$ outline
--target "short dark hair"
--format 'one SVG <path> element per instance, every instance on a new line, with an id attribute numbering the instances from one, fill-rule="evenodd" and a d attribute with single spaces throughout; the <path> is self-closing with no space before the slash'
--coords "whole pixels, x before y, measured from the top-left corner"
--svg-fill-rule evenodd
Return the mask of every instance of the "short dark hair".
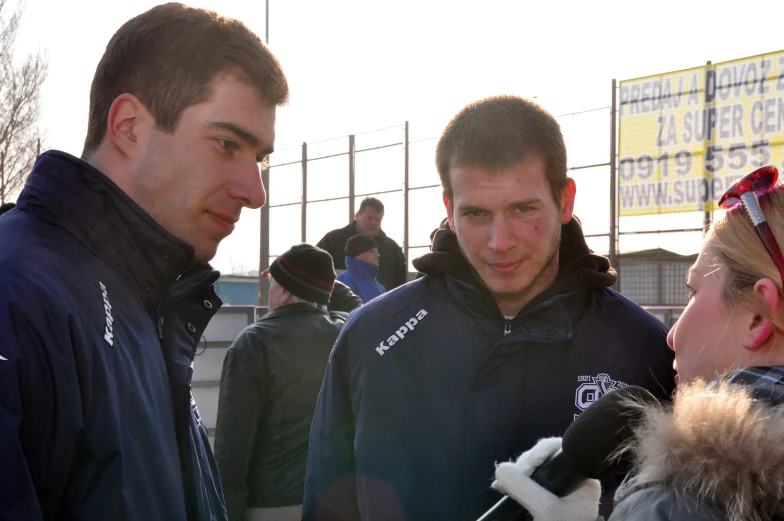
<path id="1" fill-rule="evenodd" d="M 1 215 L 15 208 L 16 204 L 12 202 L 8 202 L 1 205 L 0 206 L 0 215 Z"/>
<path id="2" fill-rule="evenodd" d="M 183 111 L 188 107 L 209 100 L 213 81 L 219 73 L 231 73 L 257 90 L 263 100 L 276 106 L 285 104 L 288 99 L 288 84 L 279 62 L 259 38 L 240 21 L 224 17 L 210 11 L 188 7 L 179 3 L 168 3 L 155 7 L 127 21 L 112 37 L 98 66 L 91 86 L 88 129 L 83 152 L 83 157 L 98 148 L 106 133 L 106 123 L 111 105 L 118 96 L 124 93 L 134 94 L 153 115 L 157 127 L 162 131 L 170 133 L 175 130 Z"/>
<path id="3" fill-rule="evenodd" d="M 385 212 L 384 211 L 384 206 L 382 202 L 378 199 L 373 197 L 366 197 L 361 203 L 359 208 L 358 213 L 362 213 L 366 209 L 369 207 L 381 213 Z"/>
<path id="4" fill-rule="evenodd" d="M 562 190 L 567 182 L 567 154 L 560 126 L 552 115 L 535 103 L 516 96 L 503 95 L 487 98 L 467 105 L 447 125 L 438 142 L 436 154 L 436 164 L 444 192 L 451 202 L 453 195 L 449 169 L 456 166 L 477 166 L 493 169 L 507 168 L 518 164 L 531 155 L 538 154 L 545 160 L 548 180 L 554 199 L 558 201 Z"/>

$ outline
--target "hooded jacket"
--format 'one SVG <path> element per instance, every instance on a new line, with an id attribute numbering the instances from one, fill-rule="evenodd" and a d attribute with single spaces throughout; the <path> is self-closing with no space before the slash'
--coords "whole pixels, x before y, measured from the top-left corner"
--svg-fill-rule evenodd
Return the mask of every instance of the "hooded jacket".
<path id="1" fill-rule="evenodd" d="M 376 273 L 379 266 L 350 257 L 345 257 L 346 271 L 338 275 L 337 279 L 344 283 L 366 303 L 385 292 L 385 288 L 376 279 Z"/>
<path id="2" fill-rule="evenodd" d="M 751 386 L 723 383 L 717 386 L 700 382 L 678 389 L 672 407 L 633 405 L 642 408 L 644 421 L 636 430 L 636 438 L 630 448 L 637 462 L 635 475 L 617 490 L 615 511 L 609 521 L 761 521 L 784 519 L 784 384 L 780 381 L 774 384 L 757 383 Z"/>
<path id="3" fill-rule="evenodd" d="M 219 274 L 208 266 L 193 264 L 193 247 L 169 234 L 104 175 L 80 159 L 53 150 L 39 157 L 14 210 L 0 219 L 0 469 L 0 517 L 4 520 L 129 520 L 213 521 L 226 519 L 220 483 L 206 433 L 190 391 L 194 354 L 207 323 L 222 303 L 211 287 Z"/>
<path id="4" fill-rule="evenodd" d="M 501 497 L 491 487 L 496 462 L 512 459 L 544 437 L 561 435 L 577 415 L 606 392 L 626 384 L 643 386 L 661 398 L 667 396 L 673 387 L 672 351 L 666 345 L 666 327 L 648 313 L 608 287 L 616 281 L 607 259 L 590 253 L 578 224 L 574 220 L 562 227 L 559 276 L 549 289 L 526 305 L 513 320 L 506 320 L 461 253 L 455 235 L 449 229 L 437 232 L 433 253 L 415 260 L 414 266 L 428 275 L 379 297 L 353 313 L 338 338 L 327 369 L 311 429 L 302 520 L 425 521 L 440 519 L 471 521 L 477 519 Z"/>
<path id="5" fill-rule="evenodd" d="M 407 282 L 408 266 L 400 246 L 382 231 L 375 238 L 380 256 L 377 277 L 378 281 L 388 290 L 395 288 Z M 336 270 L 346 270 L 345 251 L 347 241 L 359 232 L 356 226 L 356 220 L 344 227 L 330 231 L 318 242 L 317 246 L 329 252 L 333 259 Z"/>

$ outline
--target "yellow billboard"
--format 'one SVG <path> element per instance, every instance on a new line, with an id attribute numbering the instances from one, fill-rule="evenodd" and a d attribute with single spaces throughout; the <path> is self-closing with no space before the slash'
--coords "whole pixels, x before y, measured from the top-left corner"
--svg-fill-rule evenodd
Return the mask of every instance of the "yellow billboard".
<path id="1" fill-rule="evenodd" d="M 728 187 L 743 175 L 760 166 L 771 164 L 784 170 L 784 51 L 772 53 L 621 82 L 619 92 L 619 132 L 618 199 L 620 216 L 715 210 L 717 201 Z"/>

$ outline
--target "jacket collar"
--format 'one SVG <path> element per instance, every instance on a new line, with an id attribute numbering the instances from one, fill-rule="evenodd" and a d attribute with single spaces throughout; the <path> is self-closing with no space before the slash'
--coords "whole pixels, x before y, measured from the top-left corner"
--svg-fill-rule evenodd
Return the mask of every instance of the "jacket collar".
<path id="1" fill-rule="evenodd" d="M 325 315 L 329 312 L 314 307 L 308 304 L 300 302 L 284 305 L 262 316 L 260 320 L 264 321 L 294 316 L 317 315 Z"/>
<path id="2" fill-rule="evenodd" d="M 630 497 L 637 490 L 652 487 L 668 487 L 680 498 L 693 498 L 697 503 L 719 505 L 724 509 L 729 521 L 745 521 L 751 519 L 780 519 L 784 514 L 784 468 L 781 464 L 784 453 L 784 411 L 780 400 L 782 384 L 769 382 L 748 384 L 722 378 L 718 386 L 699 381 L 679 385 L 672 404 L 664 406 L 629 402 L 626 407 L 640 410 L 642 419 L 634 429 L 635 437 L 617 452 L 631 451 L 635 464 L 635 474 L 616 491 L 616 504 Z M 761 397 L 755 392 L 761 390 L 766 397 Z M 768 368 L 760 368 L 759 373 L 766 373 Z"/>
<path id="3" fill-rule="evenodd" d="M 579 221 L 573 218 L 570 222 L 562 226 L 561 235 L 558 276 L 552 285 L 526 305 L 517 315 L 515 322 L 526 316 L 541 310 L 556 301 L 563 303 L 569 314 L 584 312 L 583 307 L 571 305 L 583 300 L 581 290 L 589 288 L 602 288 L 612 286 L 616 279 L 616 274 L 606 258 L 593 253 L 586 244 Z M 431 275 L 446 275 L 447 284 L 463 305 L 476 313 L 490 317 L 499 317 L 500 313 L 493 297 L 481 281 L 461 250 L 455 233 L 448 229 L 437 231 L 433 241 L 433 252 L 413 260 L 413 265 L 418 271 Z"/>
<path id="4" fill-rule="evenodd" d="M 119 273 L 138 289 L 146 308 L 155 312 L 167 291 L 183 273 L 211 271 L 204 280 L 215 280 L 217 274 L 207 265 L 198 266 L 193 264 L 194 251 L 191 245 L 173 236 L 161 226 L 105 175 L 84 161 L 66 153 L 53 150 L 39 156 L 19 198 L 19 208 L 36 214 L 71 233 L 84 247 Z"/>
<path id="5" fill-rule="evenodd" d="M 352 270 L 363 276 L 368 277 L 375 279 L 377 273 L 378 267 L 377 265 L 365 262 L 352 257 L 347 256 L 345 259 L 345 263 L 348 269 Z"/>
<path id="6" fill-rule="evenodd" d="M 360 233 L 358 230 L 356 223 L 356 219 L 354 221 L 343 228 L 344 233 L 349 237 L 351 237 Z M 379 234 L 374 238 L 378 246 L 381 246 L 387 240 L 387 236 L 383 230 L 379 230 Z"/>

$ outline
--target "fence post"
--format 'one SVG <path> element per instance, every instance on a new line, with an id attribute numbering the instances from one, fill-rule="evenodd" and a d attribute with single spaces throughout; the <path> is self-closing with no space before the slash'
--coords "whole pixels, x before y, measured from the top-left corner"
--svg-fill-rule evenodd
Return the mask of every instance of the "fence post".
<path id="1" fill-rule="evenodd" d="M 404 128 L 404 212 L 403 248 L 404 257 L 408 263 L 409 261 L 409 122 L 406 120 Z M 405 270 L 408 272 L 408 265 Z"/>
<path id="2" fill-rule="evenodd" d="M 260 275 L 269 267 L 269 241 L 270 221 L 269 217 L 270 209 L 270 183 L 269 168 L 262 168 L 261 173 L 261 179 L 267 195 L 267 203 L 261 208 L 260 217 L 260 248 L 259 271 L 258 296 L 260 306 L 266 306 L 268 301 L 268 295 L 269 283 L 268 278 Z"/>
<path id="3" fill-rule="evenodd" d="M 302 168 L 302 184 L 301 207 L 301 242 L 306 242 L 307 209 L 307 161 L 308 163 L 307 154 L 307 143 L 303 141 L 302 148 L 302 158 L 301 162 Z"/>
<path id="4" fill-rule="evenodd" d="M 611 123 L 610 132 L 610 219 L 609 258 L 611 266 L 615 268 L 617 275 L 616 286 L 616 290 L 620 291 L 620 270 L 617 247 L 618 243 L 617 186 L 616 138 L 617 132 L 617 102 L 616 79 L 612 79 Z"/>
<path id="5" fill-rule="evenodd" d="M 349 138 L 349 182 L 349 217 L 348 222 L 350 223 L 354 220 L 355 210 L 355 135 L 350 135 Z"/>
<path id="6" fill-rule="evenodd" d="M 707 155 L 706 151 L 708 144 L 708 133 L 710 132 L 710 141 L 714 142 L 714 137 L 711 114 L 711 109 L 715 107 L 713 97 L 715 94 L 715 75 L 711 74 L 711 67 L 712 63 L 710 60 L 706 62 L 706 69 L 705 78 L 706 80 L 704 97 L 705 101 L 703 114 L 704 118 L 705 138 L 703 142 L 703 177 L 707 172 L 705 165 Z M 710 228 L 712 220 L 712 212 L 705 209 L 703 220 L 703 234 L 706 235 Z M 709 182 L 707 192 L 710 196 L 710 184 Z M 710 89 L 712 91 L 710 101 L 708 98 Z M 707 201 L 705 205 L 713 203 L 711 201 Z"/>

